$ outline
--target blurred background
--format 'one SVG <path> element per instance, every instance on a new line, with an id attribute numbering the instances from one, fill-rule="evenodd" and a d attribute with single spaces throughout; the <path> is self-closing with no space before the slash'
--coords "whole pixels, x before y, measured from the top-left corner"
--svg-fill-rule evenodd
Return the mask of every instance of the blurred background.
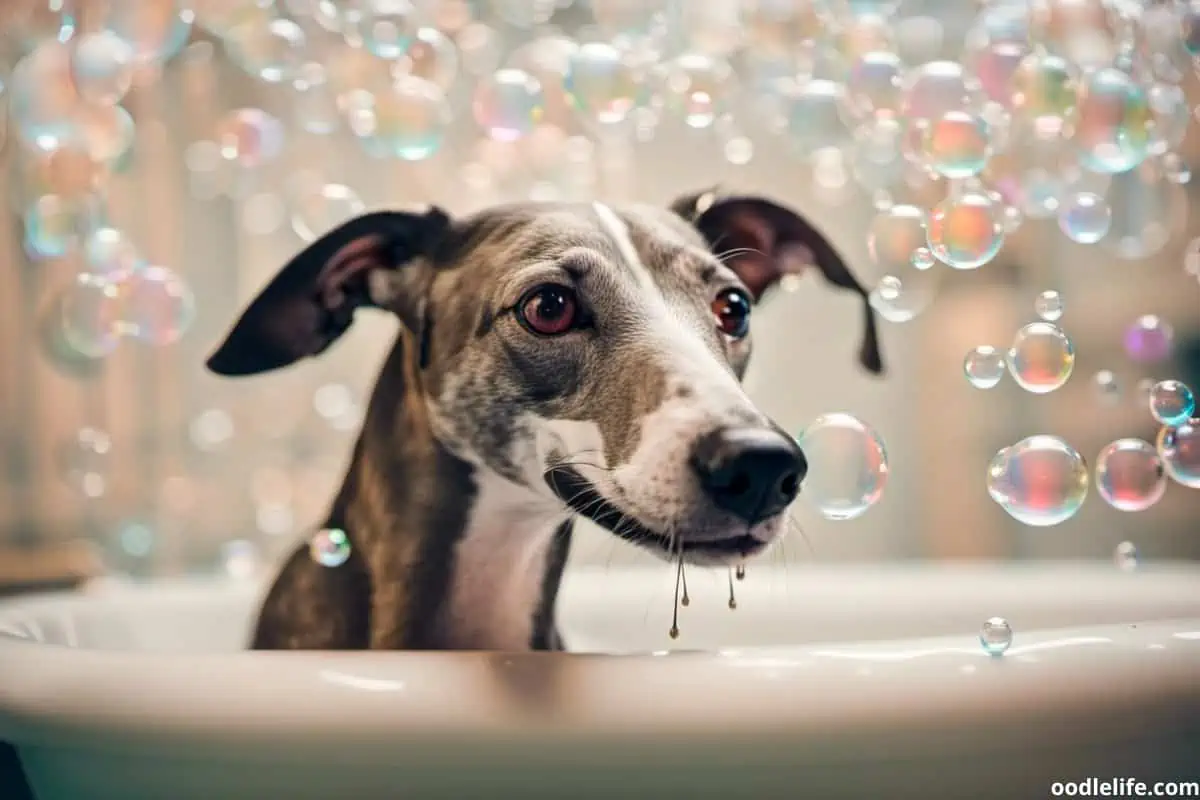
<path id="1" fill-rule="evenodd" d="M 799 209 L 834 242 L 875 295 L 889 376 L 872 380 L 856 364 L 861 307 L 809 274 L 788 284 L 755 315 L 757 350 L 747 384 L 764 409 L 797 435 L 822 414 L 850 413 L 885 442 L 888 470 L 857 483 L 874 504 L 849 521 L 802 499 L 793 514 L 799 530 L 772 557 L 797 561 L 992 558 L 1112 558 L 1119 543 L 1132 542 L 1146 559 L 1200 557 L 1200 492 L 1183 484 L 1196 476 L 1196 433 L 1185 425 L 1174 448 L 1147 406 L 1155 380 L 1200 384 L 1200 231 L 1194 185 L 1200 8 L 1180 0 L 422 0 L 6 0 L 0 10 L 6 116 L 1 199 L 9 219 L 0 235 L 0 542 L 17 547 L 87 537 L 113 571 L 141 576 L 219 571 L 251 578 L 314 531 L 340 481 L 370 385 L 396 330 L 388 317 L 363 313 L 349 336 L 323 358 L 259 379 L 228 381 L 206 374 L 202 363 L 244 305 L 305 243 L 365 209 L 433 201 L 456 213 L 515 198 L 661 202 L 716 184 L 771 196 Z M 1041 462 L 1009 465 L 1006 491 L 988 471 L 1000 449 L 1037 434 L 1059 437 Z M 643 556 L 599 532 L 575 545 L 576 562 L 633 563 Z M 1014 506 L 1040 476 L 1061 524 L 1035 525 Z M 1109 493 L 1097 492 L 1094 472 L 1104 446 L 1129 436 L 1146 444 L 1104 475 Z M 1083 499 L 1072 470 L 1086 469 L 1092 488 Z"/>

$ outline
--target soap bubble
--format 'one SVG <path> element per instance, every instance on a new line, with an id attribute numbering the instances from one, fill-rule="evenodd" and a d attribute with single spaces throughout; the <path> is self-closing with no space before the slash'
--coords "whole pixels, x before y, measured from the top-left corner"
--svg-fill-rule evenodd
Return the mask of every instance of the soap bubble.
<path id="1" fill-rule="evenodd" d="M 1109 370 L 1100 370 L 1093 377 L 1092 382 L 1099 397 L 1102 401 L 1111 404 L 1115 402 L 1120 398 L 1121 392 L 1121 386 L 1114 373 Z"/>
<path id="2" fill-rule="evenodd" d="M 1144 440 L 1133 438 L 1124 438 L 1111 443 L 1101 450 L 1096 460 L 1095 477 L 1097 492 L 1109 505 L 1118 510 L 1129 512 L 1143 511 L 1155 505 L 1162 497 L 1166 488 L 1166 477 L 1163 463 L 1154 446 Z"/>
<path id="3" fill-rule="evenodd" d="M 1057 322 L 1063 315 L 1065 308 L 1063 299 L 1059 292 L 1052 290 L 1047 290 L 1039 294 L 1034 303 L 1035 312 L 1040 319 L 1049 322 Z"/>
<path id="4" fill-rule="evenodd" d="M 834 81 L 810 78 L 786 93 L 783 108 L 788 140 L 797 152 L 806 157 L 815 152 L 838 143 L 846 136 L 847 130 L 839 109 L 844 101 L 844 87 Z"/>
<path id="5" fill-rule="evenodd" d="M 83 149 L 101 174 L 121 169 L 126 162 L 125 157 L 131 153 L 136 131 L 134 120 L 127 110 L 119 105 L 88 104 L 80 107 L 76 116 L 76 129 L 75 146 Z"/>
<path id="6" fill-rule="evenodd" d="M 296 234 L 306 242 L 314 242 L 321 236 L 362 213 L 366 206 L 354 191 L 341 184 L 304 185 L 295 194 L 292 201 L 291 225 Z"/>
<path id="7" fill-rule="evenodd" d="M 1173 152 L 1169 152 L 1162 155 L 1160 162 L 1163 174 L 1169 182 L 1180 185 L 1190 183 L 1192 175 L 1191 169 L 1187 161 L 1180 154 Z"/>
<path id="8" fill-rule="evenodd" d="M 868 228 L 867 243 L 868 253 L 882 276 L 870 296 L 871 305 L 887 320 L 893 322 L 906 322 L 916 317 L 927 307 L 934 297 L 937 279 L 925 258 L 933 258 L 926 248 L 925 212 L 915 205 L 898 204 L 876 214 Z"/>
<path id="9" fill-rule="evenodd" d="M 1153 133 L 1154 138 L 1150 148 L 1153 154 L 1161 154 L 1178 149 L 1184 140 L 1191 122 L 1191 106 L 1183 89 L 1177 85 L 1166 83 L 1156 83 L 1147 91 L 1147 100 L 1154 118 Z"/>
<path id="10" fill-rule="evenodd" d="M 59 466 L 63 477 L 69 485 L 89 499 L 95 499 L 104 495 L 108 487 L 108 479 L 111 468 L 112 441 L 107 432 L 95 427 L 88 426 L 80 429 L 74 435 L 60 445 L 58 455 Z"/>
<path id="11" fill-rule="evenodd" d="M 522 70 L 505 68 L 497 71 L 491 76 L 478 84 L 475 93 L 473 107 L 475 120 L 493 140 L 509 142 L 515 141 L 530 133 L 541 119 L 545 109 L 545 100 L 540 82 Z"/>
<path id="12" fill-rule="evenodd" d="M 1154 124 L 1145 90 L 1129 74 L 1114 68 L 1101 68 L 1084 76 L 1078 102 L 1078 114 L 1073 141 L 1080 151 L 1080 163 L 1091 171 L 1107 174 L 1125 172 L 1140 164 L 1148 155 L 1151 145 L 1151 134 Z"/>
<path id="13" fill-rule="evenodd" d="M 1089 478 L 1087 466 L 1082 456 L 1059 437 L 1035 434 L 997 453 L 987 468 L 987 485 L 989 494 L 1013 518 L 1026 525 L 1044 527 L 1057 525 L 1075 516 L 1084 503 L 1088 492 Z"/>
<path id="14" fill-rule="evenodd" d="M 986 165 L 991 153 L 990 129 L 986 120 L 971 112 L 951 110 L 925 127 L 923 146 L 925 159 L 928 166 L 938 174 L 946 178 L 959 179 L 978 175 Z"/>
<path id="15" fill-rule="evenodd" d="M 319 530 L 311 539 L 309 550 L 312 560 L 324 567 L 333 568 L 339 567 L 346 563 L 351 556 L 351 543 L 345 531 L 337 528 Z"/>
<path id="16" fill-rule="evenodd" d="M 1064 58 L 1044 51 L 1036 51 L 1025 56 L 1012 77 L 1012 99 L 1013 113 L 1018 120 L 1031 126 L 1038 135 L 1045 137 L 1055 137 L 1060 135 L 1077 107 L 1079 88 L 1079 75 L 1075 67 Z"/>
<path id="17" fill-rule="evenodd" d="M 936 264 L 936 260 L 932 253 L 927 247 L 922 246 L 914 249 L 910 261 L 913 267 L 920 271 L 929 270 Z"/>
<path id="18" fill-rule="evenodd" d="M 291 86 L 297 91 L 292 106 L 292 117 L 305 131 L 323 136 L 337 129 L 341 113 L 332 89 L 329 85 L 329 71 L 320 61 L 309 61 L 298 70 Z"/>
<path id="19" fill-rule="evenodd" d="M 902 109 L 903 116 L 912 124 L 921 121 L 928 122 L 941 117 L 949 111 L 975 109 L 982 98 L 981 88 L 976 80 L 968 74 L 961 64 L 948 61 L 931 61 L 913 69 L 904 79 L 902 87 L 903 104 Z"/>
<path id="20" fill-rule="evenodd" d="M 982 647 L 987 654 L 994 656 L 1000 656 L 1010 648 L 1013 638 L 1013 631 L 1008 621 L 1000 617 L 993 617 L 985 621 L 981 627 L 979 638 Z"/>
<path id="21" fill-rule="evenodd" d="M 1103 198 L 1093 192 L 1081 191 L 1072 194 L 1060 205 L 1058 215 L 1058 224 L 1063 233 L 1072 241 L 1082 244 L 1094 244 L 1104 238 L 1110 230 L 1112 219 L 1112 209 Z"/>
<path id="22" fill-rule="evenodd" d="M 1137 548 L 1132 542 L 1124 541 L 1117 545 L 1114 551 L 1113 557 L 1115 565 L 1122 571 L 1129 572 L 1135 571 L 1139 564 L 1139 553 Z"/>
<path id="23" fill-rule="evenodd" d="M 1149 394 L 1149 406 L 1152 414 L 1157 421 L 1166 426 L 1174 426 L 1182 424 L 1191 419 L 1196 409 L 1196 403 L 1193 391 L 1183 382 L 1176 380 L 1166 380 L 1155 383 Z"/>
<path id="24" fill-rule="evenodd" d="M 459 72 L 458 50 L 451 39 L 435 27 L 423 26 L 417 30 L 416 37 L 406 56 L 409 73 L 432 82 L 444 91 L 449 91 L 454 84 Z M 544 77 L 532 69 L 528 69 L 543 85 L 543 90 L 547 89 Z"/>
<path id="25" fill-rule="evenodd" d="M 71 52 L 71 73 L 76 89 L 81 97 L 89 101 L 108 105 L 117 103 L 124 97 L 132 84 L 134 68 L 134 52 L 130 44 L 108 29 L 84 35 L 74 42 Z"/>
<path id="26" fill-rule="evenodd" d="M 283 18 L 256 18 L 236 26 L 226 34 L 224 41 L 231 60 L 249 74 L 269 83 L 277 83 L 294 80 L 306 60 L 307 38 L 303 28 L 293 21 Z"/>
<path id="27" fill-rule="evenodd" d="M 46 195 L 38 198 L 24 216 L 24 243 L 26 251 L 31 258 L 38 259 L 60 258 L 66 255 L 77 239 L 80 225 L 80 211 L 78 205 L 56 195 Z"/>
<path id="28" fill-rule="evenodd" d="M 1194 419 L 1176 426 L 1166 427 L 1161 434 L 1158 450 L 1168 476 L 1181 485 L 1191 488 L 1200 488 L 1200 420 Z"/>
<path id="29" fill-rule="evenodd" d="M 575 108 L 587 117 L 602 124 L 615 124 L 625 120 L 638 103 L 640 88 L 634 69 L 622 52 L 612 45 L 600 42 L 589 42 L 582 45 L 571 54 L 565 79 L 565 88 Z"/>
<path id="30" fill-rule="evenodd" d="M 15 65 L 10 78 L 8 105 L 11 118 L 17 134 L 27 143 L 34 144 L 43 150 L 49 150 L 76 134 L 75 113 L 80 102 L 71 75 L 71 60 L 69 47 L 54 40 L 39 45 Z"/>
<path id="31" fill-rule="evenodd" d="M 980 345 L 968 352 L 964 359 L 963 368 L 964 374 L 971 385 L 980 389 L 990 389 L 999 384 L 1005 372 L 1005 360 L 1003 354 L 996 348 L 990 346 Z"/>
<path id="32" fill-rule="evenodd" d="M 195 299 L 190 287 L 170 269 L 155 265 L 147 265 L 123 279 L 119 289 L 123 304 L 121 332 L 150 344 L 164 346 L 177 342 L 191 325 L 195 316 Z"/>
<path id="33" fill-rule="evenodd" d="M 882 277 L 868 295 L 869 302 L 879 315 L 889 322 L 898 323 L 908 322 L 920 315 L 928 306 L 932 298 L 933 292 L 928 283 L 921 281 L 919 273 L 910 273 L 904 277 L 889 275 Z"/>
<path id="34" fill-rule="evenodd" d="M 1023 41 L 993 41 L 980 48 L 971 48 L 967 54 L 971 71 L 976 77 L 989 102 L 996 104 L 1002 108 L 1007 109 L 1011 107 L 1014 99 L 1013 82 L 1016 73 L 1029 51 L 1028 45 Z"/>
<path id="35" fill-rule="evenodd" d="M 957 195 L 953 195 L 940 202 L 932 211 L 927 228 L 928 245 L 933 254 L 941 261 L 956 269 L 975 269 L 992 260 L 999 251 L 1005 239 L 999 211 L 992 199 L 982 192 L 969 190 Z"/>
<path id="36" fill-rule="evenodd" d="M 1155 363 L 1167 359 L 1171 353 L 1174 335 L 1173 327 L 1156 315 L 1148 314 L 1138 317 L 1127 329 L 1124 336 L 1124 349 L 1131 359 L 1140 363 Z"/>
<path id="37" fill-rule="evenodd" d="M 684 53 L 667 64 L 662 79 L 662 90 L 667 109 L 676 111 L 689 127 L 699 129 L 708 128 L 726 111 L 734 85 L 734 72 L 725 60 L 700 53 Z"/>
<path id="38" fill-rule="evenodd" d="M 87 271 L 118 280 L 139 268 L 144 262 L 138 250 L 124 233 L 117 229 L 104 225 L 91 231 L 84 240 L 83 245 L 84 261 Z"/>
<path id="39" fill-rule="evenodd" d="M 129 44 L 133 49 L 134 63 L 140 66 L 160 65 L 178 53 L 189 39 L 193 16 L 186 4 L 173 0 L 107 0 L 103 22 L 103 28 L 110 31 Z"/>
<path id="40" fill-rule="evenodd" d="M 121 316 L 121 294 L 119 285 L 108 277 L 87 273 L 79 273 L 64 293 L 61 306 L 63 338 L 68 345 L 81 354 L 90 358 L 100 358 L 111 354 L 119 344 Z"/>
<path id="41" fill-rule="evenodd" d="M 350 125 L 368 154 L 377 157 L 394 157 L 409 161 L 420 161 L 430 157 L 439 150 L 448 132 L 452 119 L 451 108 L 444 92 L 435 83 L 410 75 L 398 75 L 389 89 L 377 94 L 357 89 L 348 95 L 346 104 L 350 119 Z"/>
<path id="42" fill-rule="evenodd" d="M 889 469 L 884 443 L 877 433 L 858 419 L 846 413 L 832 413 L 818 416 L 798 437 L 798 442 L 806 457 L 810 468 L 801 494 L 824 518 L 832 520 L 849 520 L 861 516 L 880 499 L 886 485 Z"/>
<path id="43" fill-rule="evenodd" d="M 1040 321 L 1027 324 L 1018 331 L 1008 354 L 1008 369 L 1014 379 L 1021 388 L 1034 394 L 1045 394 L 1061 388 L 1071 376 L 1075 363 L 1075 349 L 1068 336 L 1057 326 L 1050 322 Z"/>
<path id="44" fill-rule="evenodd" d="M 897 120 L 886 117 L 879 117 L 858 127 L 854 132 L 850 155 L 851 167 L 858 184 L 867 190 L 874 192 L 888 189 L 902 180 L 908 167 L 904 152 L 904 129 Z"/>
<path id="45" fill-rule="evenodd" d="M 254 108 L 241 108 L 228 113 L 218 123 L 215 138 L 219 146 L 222 157 L 247 168 L 253 168 L 277 159 L 284 148 L 284 127 L 280 120 L 262 109 Z"/>
<path id="46" fill-rule="evenodd" d="M 887 51 L 871 51 L 861 55 L 850 67 L 845 80 L 845 90 L 842 98 L 847 115 L 855 119 L 864 119 L 872 117 L 894 117 L 898 112 L 902 99 L 902 81 L 904 66 L 898 54 Z"/>
<path id="47" fill-rule="evenodd" d="M 412 47 L 419 28 L 417 10 L 409 0 L 359 0 L 354 11 L 355 26 L 365 48 L 374 55 L 391 60 L 403 57 Z"/>

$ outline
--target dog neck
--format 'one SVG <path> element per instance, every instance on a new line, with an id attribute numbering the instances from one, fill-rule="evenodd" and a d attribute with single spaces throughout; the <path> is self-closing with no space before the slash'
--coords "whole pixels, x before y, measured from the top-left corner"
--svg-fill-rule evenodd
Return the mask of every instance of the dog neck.
<path id="1" fill-rule="evenodd" d="M 558 649 L 562 646 L 555 624 L 554 606 L 570 542 L 570 513 L 490 470 L 452 454 L 435 437 L 412 351 L 401 334 L 380 375 L 344 485 L 334 504 L 329 524 L 345 529 L 362 559 L 370 586 L 368 646 L 373 649 L 478 649 L 501 650 Z"/>

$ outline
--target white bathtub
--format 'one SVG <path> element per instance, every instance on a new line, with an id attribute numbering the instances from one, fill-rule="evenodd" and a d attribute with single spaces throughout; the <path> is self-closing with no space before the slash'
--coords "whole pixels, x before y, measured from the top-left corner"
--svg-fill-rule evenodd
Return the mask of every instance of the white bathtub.
<path id="1" fill-rule="evenodd" d="M 615 797 L 1048 798 L 1052 781 L 1134 776 L 1147 782 L 1200 779 L 1200 570 L 1163 567 L 1127 575 L 1105 565 L 1028 567 L 797 568 L 752 571 L 738 587 L 739 610 L 726 609 L 725 575 L 693 573 L 679 640 L 668 640 L 672 570 L 574 572 L 561 597 L 564 627 L 574 648 L 643 653 L 629 656 L 376 653 L 237 653 L 247 633 L 258 588 L 221 583 L 96 586 L 78 595 L 33 597 L 0 604 L 0 742 L 14 743 L 37 800 L 346 800 L 495 797 L 515 791 L 527 798 Z M 1013 646 L 1002 659 L 983 655 L 975 635 L 982 619 L 1005 615 L 1016 630 Z M 669 646 L 706 653 L 659 653 Z"/>

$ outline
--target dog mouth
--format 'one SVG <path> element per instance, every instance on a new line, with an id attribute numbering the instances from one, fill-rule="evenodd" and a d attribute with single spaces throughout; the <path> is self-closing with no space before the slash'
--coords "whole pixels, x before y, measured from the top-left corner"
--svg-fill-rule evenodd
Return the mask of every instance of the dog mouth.
<path id="1" fill-rule="evenodd" d="M 692 554 L 713 557 L 749 557 L 765 549 L 768 544 L 748 533 L 707 541 L 676 540 L 649 528 L 630 516 L 604 497 L 595 487 L 574 468 L 563 466 L 547 470 L 545 481 L 556 496 L 575 512 L 617 536 L 632 543 L 657 549 L 669 555 Z"/>

